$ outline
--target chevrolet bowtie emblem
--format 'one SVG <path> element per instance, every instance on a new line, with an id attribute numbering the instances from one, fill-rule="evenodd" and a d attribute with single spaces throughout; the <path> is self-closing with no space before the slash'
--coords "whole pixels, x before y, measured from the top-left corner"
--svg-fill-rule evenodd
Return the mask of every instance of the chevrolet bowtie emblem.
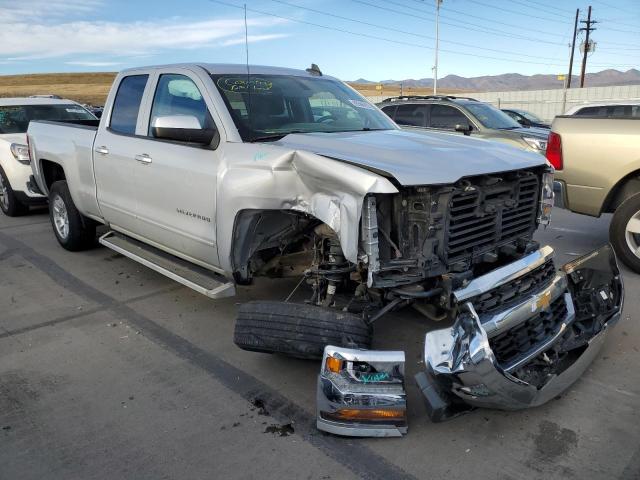
<path id="1" fill-rule="evenodd" d="M 545 310 L 549 309 L 551 301 L 551 292 L 546 292 L 540 295 L 539 295 L 532 307 L 533 312 L 541 310 Z"/>

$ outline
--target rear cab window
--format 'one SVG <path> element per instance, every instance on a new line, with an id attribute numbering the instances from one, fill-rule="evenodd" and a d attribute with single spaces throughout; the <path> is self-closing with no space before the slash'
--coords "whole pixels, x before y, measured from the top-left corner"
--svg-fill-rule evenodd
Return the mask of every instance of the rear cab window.
<path id="1" fill-rule="evenodd" d="M 114 132 L 133 136 L 136 132 L 136 127 L 142 99 L 149 75 L 144 73 L 143 75 L 132 75 L 123 78 L 119 85 L 113 105 L 112 110 L 109 128 Z"/>

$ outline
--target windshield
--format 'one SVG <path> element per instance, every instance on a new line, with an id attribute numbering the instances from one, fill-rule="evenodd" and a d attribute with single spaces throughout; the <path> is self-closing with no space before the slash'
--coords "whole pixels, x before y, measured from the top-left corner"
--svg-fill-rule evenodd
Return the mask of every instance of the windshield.
<path id="1" fill-rule="evenodd" d="M 484 127 L 492 129 L 509 129 L 520 128 L 521 125 L 505 113 L 489 104 L 469 102 L 464 105 L 476 118 Z"/>
<path id="2" fill-rule="evenodd" d="M 76 104 L 49 104 L 45 105 L 28 105 L 0 106 L 0 134 L 21 133 L 26 133 L 30 120 L 46 120 L 57 121 L 80 120 L 95 120 L 95 117 L 81 106 Z"/>
<path id="3" fill-rule="evenodd" d="M 275 140 L 290 133 L 331 132 L 396 129 L 395 124 L 384 114 L 358 94 L 340 82 L 328 79 L 281 75 L 251 75 L 248 82 L 246 76 L 234 75 L 211 75 L 223 98 L 243 141 Z"/>

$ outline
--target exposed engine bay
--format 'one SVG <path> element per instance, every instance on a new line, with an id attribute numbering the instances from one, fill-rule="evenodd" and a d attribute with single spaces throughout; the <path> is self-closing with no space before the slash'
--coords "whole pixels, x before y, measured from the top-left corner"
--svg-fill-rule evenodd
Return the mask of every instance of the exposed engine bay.
<path id="1" fill-rule="evenodd" d="M 479 275 L 514 261 L 539 248 L 532 238 L 539 222 L 541 187 L 546 167 L 465 178 L 453 185 L 421 187 L 399 187 L 400 193 L 368 195 L 362 209 L 360 246 L 357 264 L 345 259 L 337 236 L 329 227 L 306 215 L 293 212 L 267 211 L 245 212 L 240 218 L 238 232 L 249 231 L 253 234 L 237 238 L 237 255 L 234 259 L 236 280 L 247 283 L 253 275 L 294 276 L 304 275 L 313 292 L 308 303 L 346 309 L 355 313 L 361 313 L 370 319 L 386 307 L 385 313 L 391 309 L 411 303 L 431 318 L 442 316 L 444 310 L 452 309 L 451 292 Z M 252 243 L 243 245 L 243 239 Z"/>
<path id="2" fill-rule="evenodd" d="M 369 326 L 389 312 L 409 305 L 440 327 L 425 333 L 424 369 L 415 377 L 433 421 L 442 421 L 478 407 L 517 409 L 542 404 L 574 382 L 593 358 L 608 326 L 616 322 L 622 308 L 623 286 L 612 249 L 605 247 L 558 270 L 553 262 L 553 249 L 539 246 L 532 236 L 539 225 L 548 223 L 553 196 L 551 176 L 545 166 L 496 174 L 464 178 L 452 185 L 398 188 L 399 193 L 366 195 L 362 209 L 357 263 L 345 259 L 337 234 L 328 226 L 308 216 L 289 212 L 260 212 L 241 219 L 253 230 L 251 254 L 237 259 L 236 266 L 244 262 L 247 268 L 238 270 L 238 280 L 244 275 L 290 275 L 302 278 L 312 292 L 305 304 L 350 315 Z M 318 428 L 335 434 L 361 436 L 397 436 L 406 433 L 406 397 L 404 393 L 404 352 L 362 350 L 367 340 L 354 340 L 346 333 L 325 348 L 318 384 Z M 268 349 L 248 347 L 259 352 Z"/>

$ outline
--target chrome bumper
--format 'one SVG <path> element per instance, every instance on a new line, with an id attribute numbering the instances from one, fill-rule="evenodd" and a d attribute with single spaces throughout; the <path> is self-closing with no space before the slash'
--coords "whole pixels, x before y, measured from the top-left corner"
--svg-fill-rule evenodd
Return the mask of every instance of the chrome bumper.
<path id="1" fill-rule="evenodd" d="M 521 259 L 475 279 L 453 293 L 458 307 L 457 317 L 446 327 L 431 331 L 425 335 L 424 356 L 425 369 L 416 375 L 416 381 L 425 398 L 428 414 L 432 421 L 442 421 L 478 407 L 514 410 L 541 405 L 565 390 L 582 375 L 601 348 L 608 330 L 621 316 L 624 294 L 623 284 L 612 248 L 608 245 L 564 265 L 557 273 L 552 263 L 553 249 L 547 246 Z M 333 434 L 353 436 L 399 436 L 407 432 L 404 380 L 404 352 L 354 350 L 326 346 L 317 388 L 317 427 Z M 529 332 L 536 331 L 533 341 L 515 344 L 527 346 L 511 352 L 506 361 L 498 339 L 509 338 L 517 332 Z M 502 300 L 486 308 L 486 298 L 492 300 L 497 292 Z M 518 294 L 508 296 L 515 287 Z"/>
<path id="2" fill-rule="evenodd" d="M 467 287 L 454 293 L 460 306 L 459 316 L 450 327 L 428 332 L 425 337 L 424 355 L 426 370 L 416 375 L 417 382 L 425 397 L 429 414 L 433 421 L 441 421 L 464 412 L 474 407 L 482 407 L 512 410 L 541 405 L 559 394 L 577 380 L 598 353 L 608 328 L 619 319 L 624 295 L 622 282 L 612 249 L 608 245 L 564 266 L 549 284 L 520 303 L 490 315 L 478 315 L 474 307 L 474 298 L 525 275 L 548 259 L 554 253 L 550 247 L 546 247 L 514 263 L 473 280 Z M 491 340 L 543 312 L 562 296 L 566 309 L 561 322 L 540 341 L 508 362 L 500 362 L 492 348 Z"/>

